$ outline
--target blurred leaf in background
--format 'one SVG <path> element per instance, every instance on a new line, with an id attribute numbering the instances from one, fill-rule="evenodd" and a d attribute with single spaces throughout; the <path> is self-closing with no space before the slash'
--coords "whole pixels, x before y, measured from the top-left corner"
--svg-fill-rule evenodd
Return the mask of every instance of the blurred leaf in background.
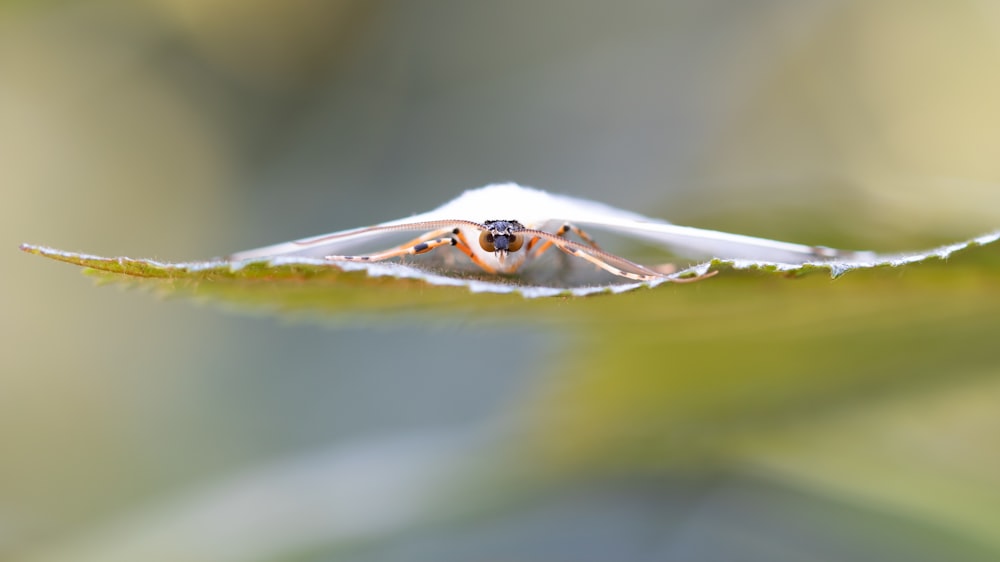
<path id="1" fill-rule="evenodd" d="M 602 2 L 131 2 L 11 2 L 0 5 L 0 235 L 8 248 L 0 281 L 0 556 L 29 560 L 426 560 L 510 559 L 993 560 L 998 557 L 998 392 L 996 251 L 989 249 L 913 268 L 791 280 L 741 275 L 606 298 L 525 303 L 515 296 L 481 296 L 491 304 L 441 315 L 425 310 L 337 323 L 280 321 L 90 286 L 63 266 L 25 257 L 15 247 L 24 240 L 102 254 L 187 260 L 405 216 L 488 182 L 512 180 L 702 227 L 829 246 L 898 251 L 965 239 L 1000 227 L 999 109 L 1000 13 L 992 3 L 883 0 Z"/>

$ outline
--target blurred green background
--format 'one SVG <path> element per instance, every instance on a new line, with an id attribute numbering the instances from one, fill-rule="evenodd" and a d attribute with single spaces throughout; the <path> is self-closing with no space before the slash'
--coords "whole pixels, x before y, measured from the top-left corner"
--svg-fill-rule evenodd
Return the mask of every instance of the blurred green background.
<path id="1" fill-rule="evenodd" d="M 295 321 L 92 286 L 69 267 L 17 253 L 21 241 L 104 255 L 191 260 L 423 212 L 471 187 L 507 180 L 602 201 L 681 223 L 814 244 L 896 251 L 960 240 L 1000 226 L 1000 3 L 981 0 L 763 0 L 460 2 L 150 0 L 146 2 L 27 0 L 0 2 L 0 235 L 4 244 L 0 372 L 0 559 L 44 561 L 500 560 L 996 560 L 1000 553 L 1000 357 L 996 344 L 1000 294 L 996 249 L 906 270 L 790 280 L 739 275 L 614 297 L 533 303 L 491 295 L 467 310 Z"/>

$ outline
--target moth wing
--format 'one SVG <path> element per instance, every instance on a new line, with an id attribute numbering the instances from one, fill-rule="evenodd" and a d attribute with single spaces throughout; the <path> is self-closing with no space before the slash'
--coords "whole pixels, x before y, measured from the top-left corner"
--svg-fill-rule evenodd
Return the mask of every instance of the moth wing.
<path id="1" fill-rule="evenodd" d="M 797 264 L 834 258 L 844 261 L 863 261 L 874 256 L 869 252 L 856 252 L 836 250 L 699 228 L 682 226 L 597 202 L 565 195 L 552 194 L 518 186 L 492 186 L 486 189 L 518 190 L 515 197 L 510 198 L 529 202 L 523 207 L 537 212 L 535 220 L 529 219 L 528 223 L 539 229 L 546 230 L 559 227 L 561 223 L 571 223 L 581 227 L 608 231 L 623 237 L 646 241 L 663 247 L 680 256 L 697 259 L 713 258 L 750 260 Z"/>
<path id="2" fill-rule="evenodd" d="M 331 255 L 350 255 L 360 248 L 374 248 L 378 250 L 384 250 L 400 242 L 399 234 L 407 232 L 430 232 L 462 226 L 481 228 L 477 223 L 461 220 L 424 220 L 423 214 L 413 217 L 367 227 L 345 230 L 235 253 L 227 258 L 232 261 L 236 261 L 280 257 L 306 257 L 321 258 Z"/>
<path id="3" fill-rule="evenodd" d="M 311 257 L 321 258 L 328 255 L 350 255 L 360 249 L 382 244 L 384 249 L 391 246 L 396 239 L 394 234 L 408 228 L 414 231 L 434 229 L 427 224 L 464 224 L 480 226 L 470 221 L 503 220 L 516 220 L 534 228 L 558 228 L 561 218 L 574 223 L 589 220 L 635 221 L 645 219 L 640 215 L 611 207 L 605 204 L 563 195 L 552 194 L 544 191 L 511 183 L 504 183 L 470 190 L 432 210 L 405 218 L 380 223 L 370 227 L 350 229 L 235 253 L 228 257 L 233 261 L 284 256 Z"/>
<path id="4" fill-rule="evenodd" d="M 859 262 L 873 259 L 872 253 L 843 251 L 678 225 L 585 199 L 555 194 L 514 184 L 496 184 L 469 191 L 429 212 L 368 227 L 351 229 L 236 253 L 229 259 L 238 260 L 283 256 L 321 257 L 329 255 L 350 255 L 360 247 L 380 243 L 390 247 L 396 233 L 403 231 L 430 231 L 453 225 L 482 226 L 475 222 L 493 219 L 518 220 L 531 228 L 550 231 L 565 223 L 612 232 L 623 237 L 646 241 L 663 247 L 681 256 L 699 259 L 707 258 L 738 259 L 793 264 L 834 259 L 845 262 Z"/>
<path id="5" fill-rule="evenodd" d="M 662 246 L 681 256 L 698 259 L 708 258 L 737 259 L 795 264 L 836 259 L 843 261 L 862 261 L 871 257 L 872 253 L 837 250 L 711 230 L 677 225 L 653 219 L 637 220 L 608 217 L 602 221 L 589 218 L 577 221 L 578 226 L 604 229 L 624 237 L 641 240 Z"/>
<path id="6" fill-rule="evenodd" d="M 596 209 L 603 217 L 617 210 L 601 204 L 565 196 L 555 195 L 536 189 L 508 183 L 491 185 L 470 190 L 430 211 L 404 218 L 380 223 L 370 227 L 350 229 L 235 253 L 228 257 L 234 261 L 285 256 L 321 258 L 328 255 L 350 255 L 359 249 L 382 245 L 381 250 L 392 246 L 397 240 L 396 233 L 408 229 L 414 231 L 424 230 L 429 231 L 444 226 L 428 227 L 428 224 L 480 225 L 470 221 L 503 220 L 518 220 L 525 224 L 540 225 L 549 218 L 563 215 L 578 216 L 594 215 Z"/>

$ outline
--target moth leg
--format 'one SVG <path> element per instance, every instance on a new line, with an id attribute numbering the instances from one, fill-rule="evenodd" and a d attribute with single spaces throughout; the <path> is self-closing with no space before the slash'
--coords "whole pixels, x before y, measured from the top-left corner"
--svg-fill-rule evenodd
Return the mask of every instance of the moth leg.
<path id="1" fill-rule="evenodd" d="M 450 233 L 453 228 L 442 228 L 424 234 L 409 241 L 373 255 L 384 256 L 378 259 L 373 259 L 363 260 L 364 256 L 341 256 L 331 255 L 324 258 L 333 261 L 378 261 L 394 257 L 403 255 L 424 253 L 430 250 L 416 251 L 410 251 L 414 248 L 424 243 L 428 243 L 437 239 L 443 239 L 443 235 Z"/>
<path id="2" fill-rule="evenodd" d="M 577 248 L 564 245 L 556 241 L 547 241 L 569 255 L 587 260 L 598 267 L 618 276 L 640 281 L 650 281 L 662 277 L 662 276 L 651 271 L 650 274 L 639 274 L 625 271 L 606 262 L 598 257 L 589 254 Z"/>
<path id="3" fill-rule="evenodd" d="M 398 250 L 403 253 L 392 255 L 381 259 L 387 259 L 398 255 L 417 254 L 425 252 L 409 252 L 410 249 L 424 243 L 443 238 L 443 236 L 452 232 L 453 228 L 443 228 L 428 232 L 411 240 L 380 252 L 379 255 L 394 252 Z M 361 256 L 327 256 L 326 259 L 336 260 L 341 258 L 356 257 Z M 345 261 L 362 261 L 360 260 L 342 260 Z M 374 262 L 379 260 L 370 260 Z"/>
<path id="4" fill-rule="evenodd" d="M 406 247 L 402 246 L 371 254 L 355 256 L 335 255 L 326 256 L 325 259 L 332 261 L 372 262 L 385 260 L 406 255 L 415 255 L 427 253 L 441 246 L 448 245 L 456 245 L 458 241 L 454 238 L 448 237 L 443 237 L 420 242 L 411 246 Z"/>
<path id="5" fill-rule="evenodd" d="M 393 258 L 408 255 L 417 255 L 427 253 L 441 246 L 450 245 L 455 247 L 468 257 L 472 262 L 489 273 L 495 273 L 495 269 L 481 260 L 471 249 L 460 229 L 454 228 L 435 231 L 414 239 L 409 243 L 383 251 L 371 254 L 356 256 L 332 255 L 324 257 L 328 260 L 334 261 L 369 262 L 382 261 Z M 432 238 L 449 231 L 452 236 Z"/>
<path id="6" fill-rule="evenodd" d="M 601 249 L 591 237 L 581 229 L 569 223 L 564 223 L 554 234 L 561 238 L 571 231 L 593 248 L 599 250 Z M 555 243 L 553 240 L 547 240 L 533 252 L 533 259 L 539 257 Z M 536 237 L 528 242 L 527 251 L 531 251 L 533 247 L 541 238 Z"/>
<path id="7" fill-rule="evenodd" d="M 552 244 L 567 254 L 584 259 L 601 268 L 615 275 L 639 281 L 649 281 L 666 278 L 667 274 L 659 271 L 651 270 L 635 264 L 629 264 L 650 273 L 637 273 L 626 271 L 610 263 L 599 256 L 588 253 L 585 248 L 567 244 L 567 241 L 559 240 L 552 240 Z M 716 275 L 719 271 L 715 270 L 695 277 L 681 278 L 670 278 L 670 282 L 684 283 L 702 280 Z M 608 258 L 613 260 L 621 258 L 612 254 L 605 254 Z"/>
<path id="8" fill-rule="evenodd" d="M 455 229 L 448 227 L 435 230 L 424 234 L 397 246 L 394 248 L 401 249 L 409 248 L 424 242 L 444 237 L 444 235 L 452 233 Z M 451 259 L 453 256 L 449 255 L 446 263 L 451 265 L 455 262 Z"/>
<path id="9" fill-rule="evenodd" d="M 455 247 L 466 255 L 471 261 L 482 269 L 491 274 L 495 274 L 496 270 L 491 266 L 483 261 L 474 253 L 469 244 L 467 239 L 459 228 L 455 228 L 452 232 L 456 240 Z"/>
<path id="10" fill-rule="evenodd" d="M 396 247 L 400 249 L 407 248 L 417 245 L 420 243 L 435 239 L 444 237 L 445 235 L 453 232 L 453 228 L 443 228 L 429 232 L 415 238 L 407 242 L 401 244 Z"/>

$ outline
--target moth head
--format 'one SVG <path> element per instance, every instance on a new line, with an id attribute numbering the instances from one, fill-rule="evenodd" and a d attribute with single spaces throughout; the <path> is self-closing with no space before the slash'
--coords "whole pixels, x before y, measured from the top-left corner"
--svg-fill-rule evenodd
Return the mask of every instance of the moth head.
<path id="1" fill-rule="evenodd" d="M 479 237 L 479 243 L 482 249 L 493 253 L 502 261 L 508 252 L 517 252 L 523 247 L 524 237 L 521 233 L 525 228 L 521 223 L 511 220 L 491 220 L 484 223 L 486 229 L 482 231 Z"/>

